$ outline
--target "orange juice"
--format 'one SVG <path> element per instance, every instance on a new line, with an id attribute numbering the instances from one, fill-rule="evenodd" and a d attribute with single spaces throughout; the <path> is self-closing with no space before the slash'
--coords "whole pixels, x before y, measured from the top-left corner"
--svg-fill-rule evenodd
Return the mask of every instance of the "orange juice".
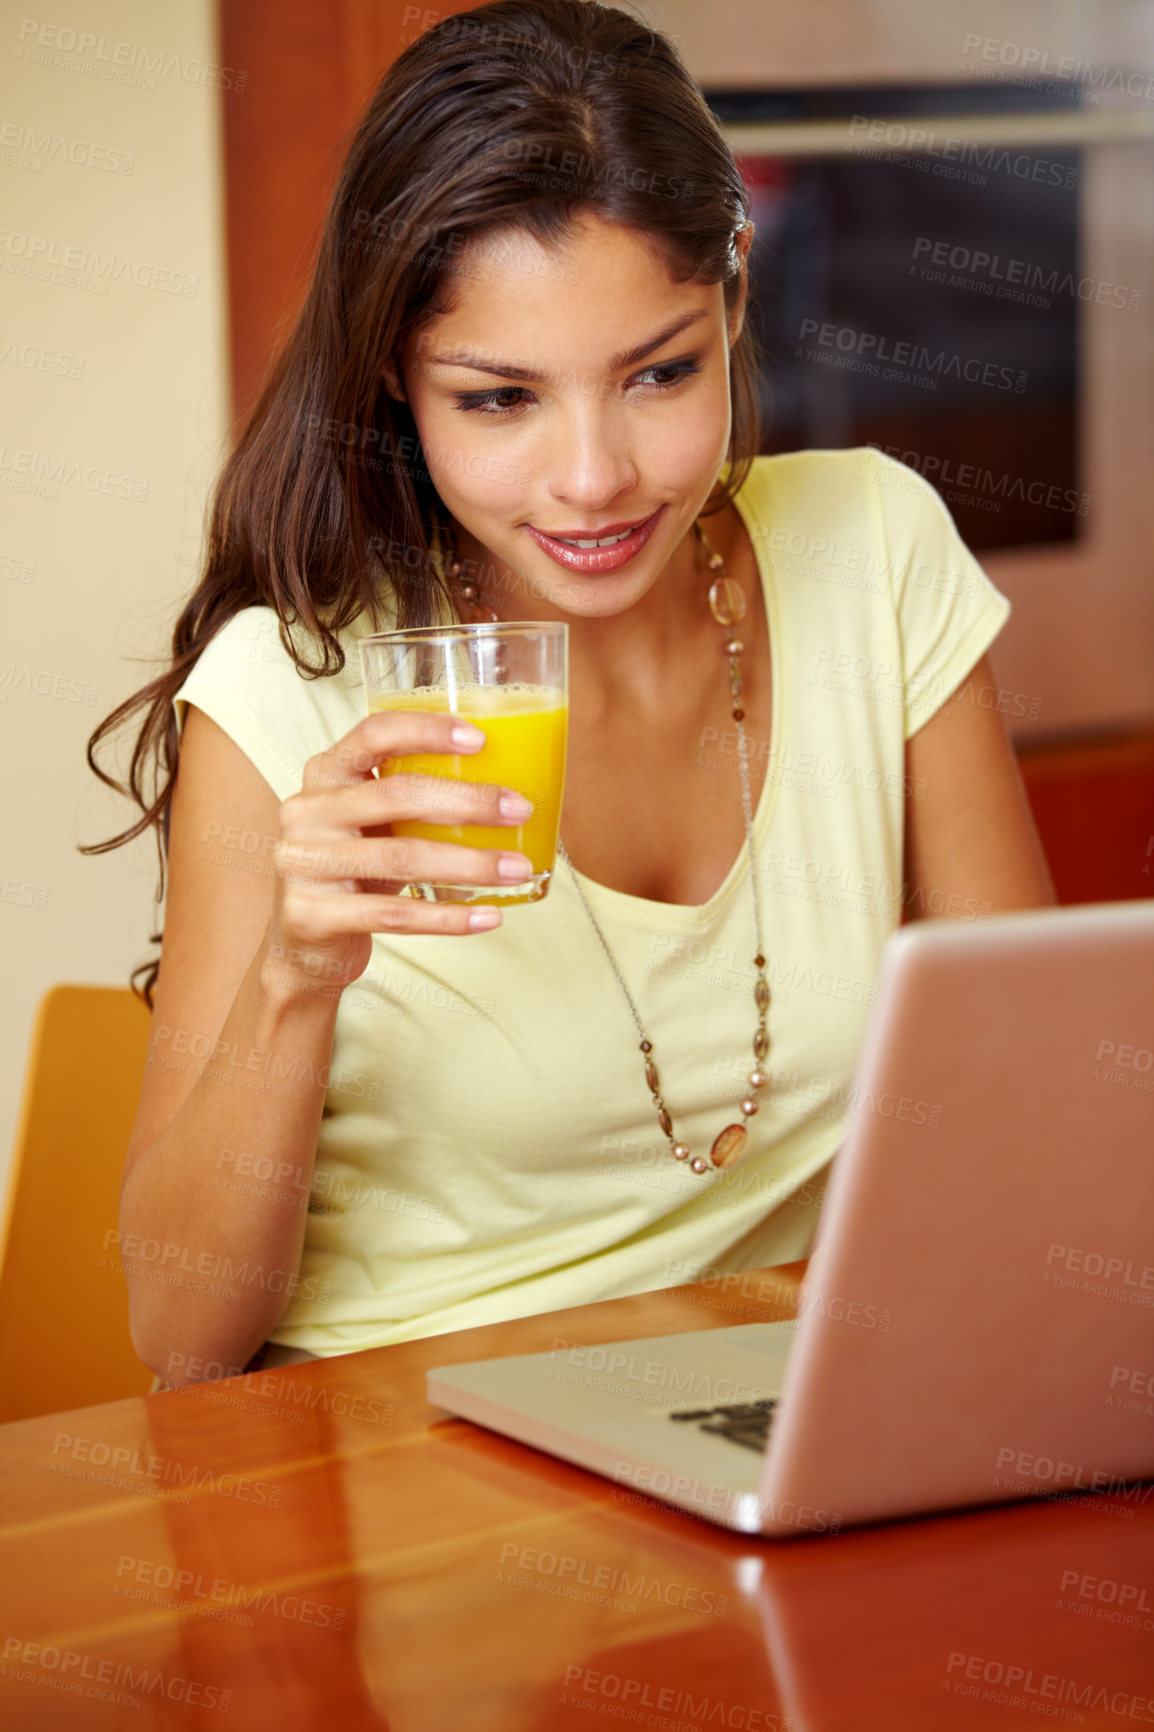
<path id="1" fill-rule="evenodd" d="M 504 905 L 511 901 L 540 899 L 546 891 L 555 860 L 565 769 L 568 709 L 564 694 L 556 688 L 523 684 L 460 686 L 454 689 L 426 687 L 374 695 L 369 706 L 372 711 L 432 711 L 457 714 L 483 729 L 487 744 L 477 753 L 458 756 L 440 753 L 400 756 L 383 761 L 381 775 L 408 773 L 487 784 L 499 788 L 515 789 L 533 804 L 533 814 L 521 825 L 455 825 L 406 820 L 391 824 L 393 834 L 524 853 L 532 863 L 534 878 L 495 894 L 492 887 L 469 896 L 470 902 L 490 899 Z"/>

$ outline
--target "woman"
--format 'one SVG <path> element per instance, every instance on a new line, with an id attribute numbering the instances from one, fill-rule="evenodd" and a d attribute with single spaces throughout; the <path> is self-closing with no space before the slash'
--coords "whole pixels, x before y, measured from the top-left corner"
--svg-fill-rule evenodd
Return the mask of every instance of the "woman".
<path id="1" fill-rule="evenodd" d="M 337 189 L 307 303 L 218 488 L 205 577 L 178 622 L 172 669 L 104 726 L 145 709 L 132 789 L 168 844 L 168 895 L 150 1063 L 125 1173 L 121 1217 L 137 1351 L 170 1384 L 291 1357 L 332 1354 L 802 1256 L 809 1250 L 883 942 L 904 914 L 976 915 L 1051 902 L 1052 892 L 990 686 L 986 650 L 1010 611 L 960 543 L 937 496 L 910 472 L 866 450 L 756 459 L 756 400 L 743 313 L 751 229 L 741 177 L 671 45 L 621 12 L 575 0 L 503 0 L 432 28 L 391 68 L 359 126 Z M 366 631 L 456 617 L 569 622 L 572 734 L 558 871 L 544 903 L 500 912 L 401 896 L 408 881 L 516 882 L 524 857 L 393 837 L 389 825 L 439 802 L 445 824 L 493 819 L 478 791 L 372 773 L 391 754 L 462 751 L 451 717 L 399 712 L 365 718 L 355 645 Z M 158 797 L 142 793 L 142 769 L 156 756 Z"/>

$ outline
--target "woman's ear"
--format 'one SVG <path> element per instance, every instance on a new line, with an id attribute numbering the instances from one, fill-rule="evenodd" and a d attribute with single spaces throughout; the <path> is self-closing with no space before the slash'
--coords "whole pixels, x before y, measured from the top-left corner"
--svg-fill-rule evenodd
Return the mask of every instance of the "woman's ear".
<path id="1" fill-rule="evenodd" d="M 382 371 L 382 376 L 388 393 L 395 401 L 407 402 L 407 400 L 396 363 L 391 359 L 384 364 Z"/>
<path id="2" fill-rule="evenodd" d="M 738 295 L 728 316 L 729 343 L 731 348 L 742 332 L 748 288 L 748 274 L 747 261 L 754 233 L 754 224 L 748 220 L 734 234 L 733 245 L 740 262 L 740 279 Z"/>

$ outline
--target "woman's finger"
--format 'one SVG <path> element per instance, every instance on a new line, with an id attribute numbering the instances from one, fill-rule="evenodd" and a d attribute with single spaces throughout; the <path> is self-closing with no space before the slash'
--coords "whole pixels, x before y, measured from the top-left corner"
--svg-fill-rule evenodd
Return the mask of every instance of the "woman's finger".
<path id="1" fill-rule="evenodd" d="M 471 848 L 453 843 L 405 837 L 344 837 L 303 842 L 283 841 L 273 850 L 273 862 L 278 872 L 288 883 L 333 885 L 369 880 L 401 886 L 416 882 L 498 885 L 525 881 L 533 870 L 528 857 L 518 852 Z"/>
<path id="2" fill-rule="evenodd" d="M 299 944 L 320 944 L 335 938 L 378 932 L 460 935 L 491 929 L 501 923 L 502 915 L 498 908 L 426 901 L 420 898 L 361 893 L 353 897 L 336 891 L 327 892 L 286 887 L 283 903 L 283 924 Z"/>
<path id="3" fill-rule="evenodd" d="M 376 765 L 388 757 L 435 753 L 458 756 L 476 754 L 487 742 L 483 731 L 459 717 L 437 711 L 377 711 L 366 717 L 330 748 L 306 761 L 302 791 L 309 793 L 371 778 Z"/>
<path id="4" fill-rule="evenodd" d="M 473 782 L 454 778 L 405 773 L 358 781 L 338 788 L 292 796 L 282 807 L 282 825 L 286 840 L 303 840 L 312 835 L 333 835 L 408 820 L 423 820 L 431 824 L 496 826 L 524 824 L 533 813 L 533 804 L 514 790 L 493 783 Z"/>

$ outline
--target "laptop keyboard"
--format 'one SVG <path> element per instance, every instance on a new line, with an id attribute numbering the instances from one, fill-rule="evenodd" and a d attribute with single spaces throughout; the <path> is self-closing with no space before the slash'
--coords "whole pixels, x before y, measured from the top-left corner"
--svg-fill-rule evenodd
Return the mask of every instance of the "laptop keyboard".
<path id="1" fill-rule="evenodd" d="M 668 1418 L 677 1423 L 693 1423 L 702 1432 L 723 1438 L 761 1454 L 765 1449 L 776 1403 L 776 1398 L 766 1398 L 745 1403 L 669 1413 Z"/>

